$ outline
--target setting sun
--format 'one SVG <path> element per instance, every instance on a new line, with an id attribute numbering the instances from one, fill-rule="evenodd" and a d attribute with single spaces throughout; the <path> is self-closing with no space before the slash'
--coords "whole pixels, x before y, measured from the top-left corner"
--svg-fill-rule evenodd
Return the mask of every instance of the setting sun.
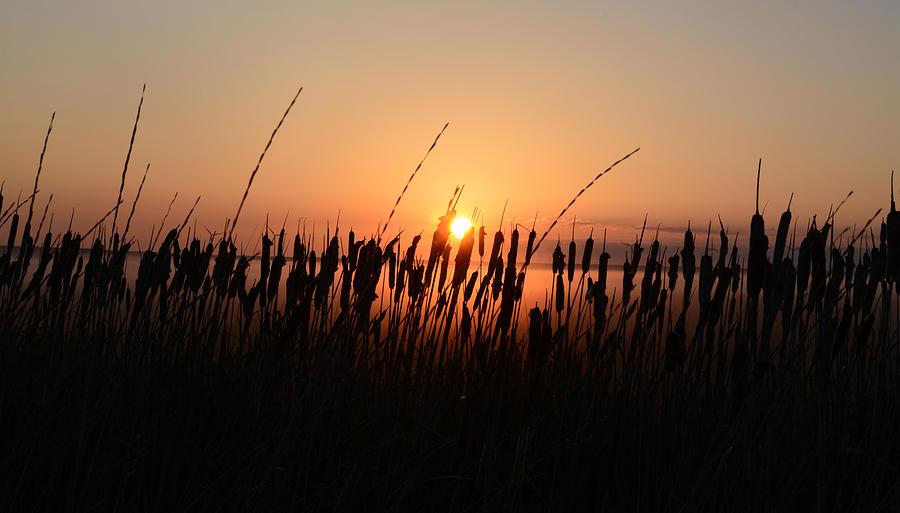
<path id="1" fill-rule="evenodd" d="M 456 237 L 462 239 L 468 229 L 471 228 L 472 224 L 470 220 L 464 217 L 456 217 L 453 221 L 451 225 L 451 231 Z"/>

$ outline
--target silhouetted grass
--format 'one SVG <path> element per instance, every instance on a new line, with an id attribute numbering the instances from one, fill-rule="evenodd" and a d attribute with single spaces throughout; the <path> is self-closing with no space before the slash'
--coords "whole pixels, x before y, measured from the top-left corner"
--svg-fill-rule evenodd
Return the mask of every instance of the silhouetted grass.
<path id="1" fill-rule="evenodd" d="M 893 204 L 876 237 L 868 224 L 843 247 L 833 234 L 833 214 L 820 228 L 814 218 L 797 246 L 789 241 L 791 210 L 781 216 L 772 252 L 761 215 L 753 215 L 746 259 L 720 222 L 719 249 L 698 255 L 690 227 L 680 249 L 636 240 L 625 263 L 621 288 L 609 282 L 605 238 L 595 261 L 592 236 L 581 251 L 580 273 L 576 279 L 577 243 L 554 251 L 550 303 L 521 312 L 523 290 L 537 235 L 532 229 L 521 260 L 518 230 L 495 233 L 485 266 L 474 267 L 475 228 L 451 246 L 452 199 L 425 252 L 420 237 L 386 239 L 332 231 L 321 246 L 307 234 L 263 233 L 259 255 L 241 255 L 229 236 L 183 234 L 189 218 L 169 229 L 164 220 L 134 269 L 126 269 L 133 242 L 126 233 L 103 232 L 103 219 L 87 234 L 19 230 L 19 213 L 34 195 L 7 208 L 8 244 L 0 258 L 0 508 L 7 510 L 223 511 L 421 510 L 780 511 L 896 511 L 900 505 L 898 307 L 893 302 L 900 288 L 900 216 Z M 480 226 L 477 254 L 484 259 L 486 230 Z"/>

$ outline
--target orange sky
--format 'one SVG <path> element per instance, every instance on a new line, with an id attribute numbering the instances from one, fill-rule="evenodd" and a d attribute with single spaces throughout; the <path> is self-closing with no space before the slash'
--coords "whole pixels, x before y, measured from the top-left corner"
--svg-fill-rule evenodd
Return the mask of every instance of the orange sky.
<path id="1" fill-rule="evenodd" d="M 506 199 L 508 219 L 552 218 L 594 174 L 639 145 L 643 150 L 595 185 L 573 208 L 582 237 L 593 226 L 625 227 L 616 232 L 621 239 L 649 213 L 648 225 L 682 230 L 690 218 L 697 227 L 719 213 L 731 228 L 745 232 L 753 208 L 756 159 L 764 157 L 760 204 L 772 229 L 793 190 L 795 218 L 802 222 L 854 191 L 838 222 L 862 223 L 879 207 L 888 207 L 890 170 L 900 165 L 900 6 L 892 0 L 850 6 L 842 2 L 768 2 L 721 4 L 653 2 L 641 4 L 560 2 L 456 3 L 452 5 L 335 3 L 314 6 L 293 2 L 87 2 L 10 1 L 0 6 L 0 170 L 6 198 L 30 190 L 50 112 L 58 112 L 41 179 L 40 209 L 52 191 L 55 226 L 62 227 L 74 206 L 76 228 L 85 229 L 114 204 L 141 86 L 146 81 L 148 91 L 125 189 L 129 206 L 145 164 L 153 162 L 134 224 L 144 239 L 178 191 L 172 219 L 181 219 L 199 194 L 198 223 L 217 230 L 233 215 L 251 171 L 274 126 L 298 86 L 305 88 L 266 157 L 241 217 L 240 230 L 259 229 L 268 211 L 271 224 L 295 226 L 301 216 L 321 229 L 341 211 L 341 225 L 368 232 L 387 215 L 405 181 L 445 121 L 451 123 L 398 209 L 391 227 L 430 231 L 456 185 L 465 184 L 460 210 L 481 209 L 495 228 Z"/>

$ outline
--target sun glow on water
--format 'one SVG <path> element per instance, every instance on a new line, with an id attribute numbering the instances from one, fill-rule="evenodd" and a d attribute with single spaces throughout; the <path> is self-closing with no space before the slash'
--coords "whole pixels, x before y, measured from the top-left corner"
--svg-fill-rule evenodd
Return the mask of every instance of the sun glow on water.
<path id="1" fill-rule="evenodd" d="M 470 220 L 464 217 L 456 217 L 453 221 L 450 228 L 452 233 L 458 238 L 462 239 L 468 229 L 471 228 L 472 224 Z"/>

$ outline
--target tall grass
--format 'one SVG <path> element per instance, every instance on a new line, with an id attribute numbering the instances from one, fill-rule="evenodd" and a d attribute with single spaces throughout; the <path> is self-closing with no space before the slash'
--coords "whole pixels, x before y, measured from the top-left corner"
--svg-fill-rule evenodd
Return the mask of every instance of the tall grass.
<path id="1" fill-rule="evenodd" d="M 135 269 L 127 269 L 133 241 L 124 232 L 104 231 L 105 220 L 124 201 L 120 192 L 114 208 L 87 233 L 18 230 L 20 199 L 0 221 L 10 232 L 0 265 L 0 510 L 448 510 L 773 511 L 896 511 L 900 503 L 898 308 L 893 302 L 900 289 L 900 217 L 893 204 L 876 237 L 868 223 L 843 247 L 833 233 L 833 214 L 820 227 L 814 218 L 797 246 L 786 242 L 792 219 L 790 207 L 782 214 L 771 252 L 762 214 L 753 213 L 747 256 L 720 220 L 719 247 L 699 255 L 689 226 L 680 249 L 637 238 L 625 261 L 622 284 L 610 283 L 606 236 L 595 260 L 592 236 L 580 251 L 575 240 L 554 250 L 550 301 L 521 312 L 530 259 L 544 238 L 531 229 L 522 260 L 518 230 L 496 232 L 489 247 L 483 225 L 478 232 L 478 259 L 488 255 L 487 266 L 474 265 L 475 227 L 460 240 L 450 237 L 449 223 L 455 213 L 452 199 L 426 250 L 420 237 L 382 239 L 384 229 L 367 237 L 335 229 L 321 242 L 304 233 L 262 233 L 260 254 L 241 255 L 231 238 L 241 207 L 225 236 L 184 232 L 188 220 L 168 226 L 165 219 Z"/>

